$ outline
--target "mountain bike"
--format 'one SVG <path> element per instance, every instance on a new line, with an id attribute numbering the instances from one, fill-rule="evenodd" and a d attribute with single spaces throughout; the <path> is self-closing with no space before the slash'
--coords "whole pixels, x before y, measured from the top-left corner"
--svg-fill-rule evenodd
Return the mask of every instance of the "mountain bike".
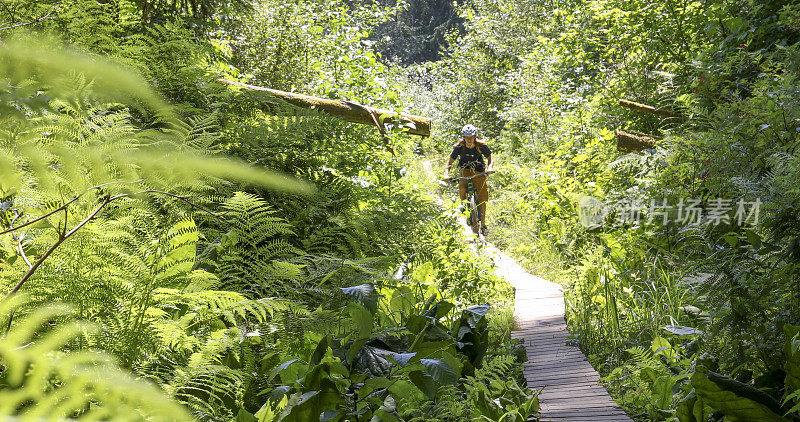
<path id="1" fill-rule="evenodd" d="M 483 172 L 467 177 L 459 177 L 450 179 L 450 183 L 458 183 L 458 181 L 464 179 L 468 180 L 467 191 L 467 196 L 466 200 L 469 211 L 467 222 L 473 232 L 479 237 L 484 235 L 481 225 L 482 217 L 477 196 L 477 192 L 472 181 L 473 178 L 478 177 L 487 177 L 487 173 Z"/>

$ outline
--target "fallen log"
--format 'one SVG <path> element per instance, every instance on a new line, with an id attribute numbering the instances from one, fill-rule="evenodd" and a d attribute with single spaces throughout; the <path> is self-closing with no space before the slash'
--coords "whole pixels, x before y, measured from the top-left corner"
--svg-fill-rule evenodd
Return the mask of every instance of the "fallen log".
<path id="1" fill-rule="evenodd" d="M 624 107 L 638 111 L 656 115 L 666 118 L 674 118 L 684 120 L 687 118 L 679 113 L 677 113 L 667 110 L 657 108 L 647 105 L 623 99 L 619 99 L 619 105 Z"/>
<path id="2" fill-rule="evenodd" d="M 632 132 L 618 129 L 614 132 L 617 138 L 617 150 L 621 152 L 636 152 L 641 150 L 654 148 L 656 143 L 660 138 L 645 134 L 636 132 Z"/>
<path id="3" fill-rule="evenodd" d="M 267 92 L 295 106 L 322 111 L 349 122 L 376 126 L 383 134 L 384 128 L 380 121 L 380 115 L 388 115 L 384 122 L 396 124 L 403 124 L 412 123 L 413 127 L 409 128 L 408 133 L 426 137 L 430 136 L 431 121 L 427 118 L 413 115 L 401 114 L 388 110 L 370 107 L 344 100 L 334 100 L 287 92 L 237 82 L 218 78 L 218 82 L 229 85 L 236 86 L 252 91 Z"/>

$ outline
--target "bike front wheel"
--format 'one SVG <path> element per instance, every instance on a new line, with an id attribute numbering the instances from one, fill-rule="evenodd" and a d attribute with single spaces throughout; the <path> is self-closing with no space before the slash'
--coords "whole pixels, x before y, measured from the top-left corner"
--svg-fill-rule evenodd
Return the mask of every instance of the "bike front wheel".
<path id="1" fill-rule="evenodd" d="M 480 210 L 477 203 L 476 198 L 474 194 L 469 196 L 469 204 L 470 210 L 468 223 L 471 228 L 473 233 L 480 236 L 481 221 Z"/>

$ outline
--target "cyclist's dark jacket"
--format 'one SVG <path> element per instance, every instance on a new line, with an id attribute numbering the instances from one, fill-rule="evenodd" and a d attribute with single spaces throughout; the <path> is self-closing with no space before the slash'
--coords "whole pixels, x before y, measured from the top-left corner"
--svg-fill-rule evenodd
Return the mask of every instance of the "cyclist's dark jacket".
<path id="1" fill-rule="evenodd" d="M 488 146 L 476 143 L 474 148 L 468 148 L 464 145 L 459 145 L 454 148 L 450 156 L 454 161 L 457 157 L 459 160 L 458 166 L 461 168 L 469 168 L 479 172 L 485 171 L 485 166 L 483 157 L 489 157 L 491 152 Z"/>

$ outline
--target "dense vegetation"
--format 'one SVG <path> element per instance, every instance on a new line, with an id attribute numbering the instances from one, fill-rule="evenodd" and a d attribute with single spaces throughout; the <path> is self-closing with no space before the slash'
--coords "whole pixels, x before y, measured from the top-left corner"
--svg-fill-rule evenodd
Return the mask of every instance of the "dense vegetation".
<path id="1" fill-rule="evenodd" d="M 567 286 L 568 324 L 620 403 L 639 420 L 797 420 L 798 387 L 798 231 L 797 148 L 800 137 L 798 2 L 786 1 L 732 0 L 698 2 L 682 1 L 554 0 L 538 2 L 473 1 L 465 11 L 467 33 L 452 45 L 445 60 L 406 72 L 409 94 L 440 121 L 443 132 L 451 132 L 460 121 L 477 120 L 499 157 L 490 214 L 493 239 L 533 272 Z M 619 129 L 659 136 L 657 147 L 625 155 L 615 150 L 614 132 Z M 607 205 L 605 220 L 587 227 L 580 220 L 582 197 L 590 196 Z M 620 107 L 617 100 L 626 99 L 669 110 L 686 118 L 665 118 Z M 700 221 L 677 206 L 692 201 L 705 211 Z M 749 213 L 760 201 L 759 215 Z M 739 204 L 747 205 L 745 213 L 739 213 Z"/>
<path id="2" fill-rule="evenodd" d="M 467 247 L 459 227 L 431 199 L 409 136 L 399 131 L 387 133 L 388 148 L 376 130 L 293 107 L 273 97 L 243 92 L 216 82 L 219 75 L 262 85 L 395 108 L 403 104 L 368 42 L 369 30 L 388 16 L 384 9 L 336 2 L 81 2 L 4 2 L 0 67 L 0 285 L 5 298 L 0 307 L 0 417 L 147 420 L 332 421 L 493 420 L 522 421 L 539 407 L 520 377 L 524 350 L 511 340 L 511 287 L 491 274 L 490 264 Z"/>
<path id="3" fill-rule="evenodd" d="M 479 125 L 497 160 L 489 208 L 490 238 L 534 273 L 565 285 L 569 327 L 619 403 L 638 421 L 797 420 L 800 401 L 800 199 L 797 148 L 800 137 L 800 3 L 786 0 L 634 0 L 296 1 L 2 0 L 0 6 L 0 294 L 0 417 L 34 418 L 280 421 L 523 421 L 539 407 L 520 375 L 525 350 L 511 340 L 513 296 L 507 283 L 491 274 L 492 263 L 473 251 L 436 196 L 452 192 L 438 188 L 429 165 L 445 155 L 464 122 Z M 386 134 L 217 82 L 218 78 L 412 112 L 433 118 L 434 136 L 417 139 L 395 128 Z M 649 134 L 659 140 L 654 147 L 630 154 L 616 151 L 613 133 L 618 129 Z M 682 117 L 665 118 L 618 106 L 619 98 L 652 105 Z M 587 217 L 587 195 L 606 205 L 600 220 Z M 690 203 L 704 212 L 700 221 L 681 207 Z M 739 212 L 738 204 L 761 207 L 759 215 Z"/>

